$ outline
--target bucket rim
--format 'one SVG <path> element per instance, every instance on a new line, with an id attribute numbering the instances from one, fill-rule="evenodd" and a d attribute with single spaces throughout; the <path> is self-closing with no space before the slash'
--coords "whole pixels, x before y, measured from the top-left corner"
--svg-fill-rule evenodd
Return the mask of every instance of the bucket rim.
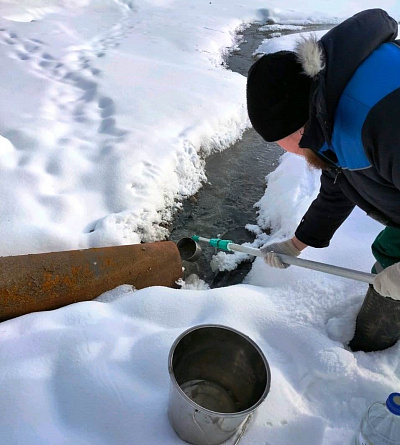
<path id="1" fill-rule="evenodd" d="M 212 415 L 217 415 L 230 418 L 241 417 L 254 412 L 265 400 L 270 390 L 271 382 L 271 373 L 269 364 L 263 352 L 256 342 L 245 334 L 231 327 L 219 324 L 200 324 L 187 329 L 178 336 L 173 343 L 170 349 L 168 357 L 168 369 L 171 381 L 180 396 L 197 410 Z M 175 349 L 180 341 L 189 333 L 204 328 L 218 328 L 230 331 L 242 337 L 250 343 L 258 352 L 264 364 L 266 372 L 266 384 L 263 392 L 258 401 L 253 405 L 245 410 L 232 413 L 226 413 L 210 410 L 198 404 L 186 395 L 178 383 L 174 375 L 172 361 Z"/>

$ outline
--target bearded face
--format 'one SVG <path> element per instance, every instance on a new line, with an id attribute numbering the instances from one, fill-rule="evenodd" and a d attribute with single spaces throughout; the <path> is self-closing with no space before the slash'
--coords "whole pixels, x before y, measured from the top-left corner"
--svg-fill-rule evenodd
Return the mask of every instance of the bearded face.
<path id="1" fill-rule="evenodd" d="M 299 154 L 304 157 L 306 159 L 308 166 L 312 169 L 325 170 L 330 168 L 330 165 L 325 162 L 320 158 L 310 149 L 306 148 L 302 148 L 301 151 L 304 152 Z"/>

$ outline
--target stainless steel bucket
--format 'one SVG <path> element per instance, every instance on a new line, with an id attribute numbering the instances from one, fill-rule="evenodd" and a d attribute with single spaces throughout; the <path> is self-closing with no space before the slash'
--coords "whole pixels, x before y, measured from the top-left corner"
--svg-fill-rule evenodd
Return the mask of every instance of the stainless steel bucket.
<path id="1" fill-rule="evenodd" d="M 219 325 L 199 325 L 184 332 L 176 339 L 169 353 L 168 366 L 171 381 L 168 414 L 172 426 L 181 439 L 194 445 L 218 445 L 230 438 L 265 399 L 270 389 L 270 369 L 267 361 L 259 347 L 247 336 L 231 328 Z"/>

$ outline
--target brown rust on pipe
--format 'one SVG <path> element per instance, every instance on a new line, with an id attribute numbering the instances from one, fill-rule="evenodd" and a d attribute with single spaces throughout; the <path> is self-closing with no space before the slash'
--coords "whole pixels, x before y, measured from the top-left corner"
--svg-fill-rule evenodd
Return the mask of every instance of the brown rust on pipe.
<path id="1" fill-rule="evenodd" d="M 0 321 L 36 311 L 55 309 L 75 302 L 91 300 L 104 292 L 123 284 L 130 284 L 139 289 L 151 286 L 177 287 L 176 282 L 182 275 L 182 265 L 180 255 L 175 243 L 167 241 L 152 243 L 110 247 L 5 257 L 0 257 Z"/>

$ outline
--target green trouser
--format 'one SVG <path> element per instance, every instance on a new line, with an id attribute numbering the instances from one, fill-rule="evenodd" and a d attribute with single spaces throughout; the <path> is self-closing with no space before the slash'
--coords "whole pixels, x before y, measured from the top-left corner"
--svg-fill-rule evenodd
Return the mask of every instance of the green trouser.
<path id="1" fill-rule="evenodd" d="M 348 345 L 353 351 L 357 351 L 361 350 L 366 352 L 382 350 L 394 345 L 400 337 L 400 301 L 384 297 L 375 291 L 371 285 L 370 285 L 362 306 L 357 316 L 355 333 L 353 338 Z M 400 261 L 400 229 L 392 227 L 386 227 L 376 238 L 372 245 L 372 253 L 377 261 L 372 269 L 372 273 L 377 273 L 389 266 Z"/>

